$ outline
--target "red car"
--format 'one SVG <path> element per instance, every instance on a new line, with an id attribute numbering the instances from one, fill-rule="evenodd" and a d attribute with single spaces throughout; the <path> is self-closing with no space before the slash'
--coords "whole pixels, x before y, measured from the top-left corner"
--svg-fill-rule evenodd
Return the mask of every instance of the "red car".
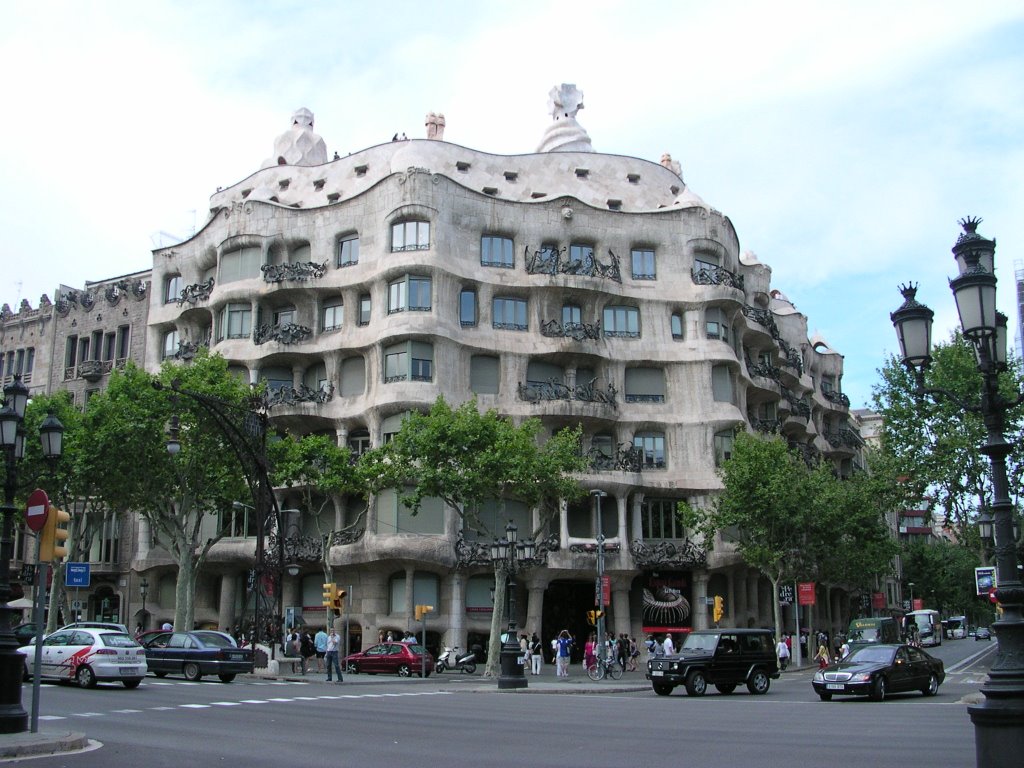
<path id="1" fill-rule="evenodd" d="M 402 677 L 416 675 L 429 677 L 434 669 L 434 658 L 422 645 L 412 642 L 385 642 L 373 646 L 361 652 L 352 654 L 343 659 L 342 667 L 346 672 L 374 674 L 383 673 L 397 674 Z"/>

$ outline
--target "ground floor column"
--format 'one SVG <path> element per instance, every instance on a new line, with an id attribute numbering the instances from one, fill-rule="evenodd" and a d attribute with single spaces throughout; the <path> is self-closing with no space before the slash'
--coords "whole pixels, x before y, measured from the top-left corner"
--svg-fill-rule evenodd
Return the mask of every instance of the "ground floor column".
<path id="1" fill-rule="evenodd" d="M 629 601 L 629 589 L 631 579 L 624 577 L 614 577 L 611 583 L 612 614 L 614 629 L 610 630 L 617 637 L 621 634 L 631 634 L 631 621 Z"/>
<path id="2" fill-rule="evenodd" d="M 466 648 L 467 644 L 465 625 L 465 590 L 466 578 L 463 572 L 455 572 L 450 577 L 450 602 L 447 632 L 443 635 L 443 643 L 448 646 Z"/>
<path id="3" fill-rule="evenodd" d="M 730 607 L 727 600 L 727 612 L 732 618 L 731 625 L 735 627 L 745 627 L 749 611 L 755 610 L 755 605 L 750 603 L 747 587 L 747 567 L 741 566 L 730 579 L 730 583 L 734 598 L 734 607 Z"/>
<path id="4" fill-rule="evenodd" d="M 236 593 L 238 578 L 236 573 L 229 572 L 221 575 L 220 597 L 218 611 L 218 626 L 220 630 L 235 629 L 237 624 L 235 616 Z"/>
<path id="5" fill-rule="evenodd" d="M 706 571 L 701 571 L 693 573 L 693 586 L 692 625 L 694 630 L 708 629 L 708 613 L 706 603 L 708 582 L 709 577 Z"/>
<path id="6" fill-rule="evenodd" d="M 750 568 L 747 572 L 745 588 L 748 598 L 748 604 L 750 608 L 749 617 L 753 622 L 753 626 L 761 626 L 764 624 L 765 608 L 771 613 L 771 608 L 770 604 L 766 606 L 765 603 L 761 598 L 761 594 L 759 589 L 760 577 L 760 573 L 756 570 Z M 749 622 L 744 622 L 744 624 L 736 626 L 750 626 Z"/>

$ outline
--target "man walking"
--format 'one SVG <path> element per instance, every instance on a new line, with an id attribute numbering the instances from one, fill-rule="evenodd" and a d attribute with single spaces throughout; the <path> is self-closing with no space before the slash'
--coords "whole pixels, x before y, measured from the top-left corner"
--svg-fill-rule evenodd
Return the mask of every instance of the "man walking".
<path id="1" fill-rule="evenodd" d="M 328 635 L 322 626 L 316 634 L 314 639 L 315 651 L 317 662 L 317 672 L 323 672 Z"/>
<path id="2" fill-rule="evenodd" d="M 776 646 L 776 650 L 779 662 L 779 666 L 782 671 L 786 670 L 789 664 L 790 654 L 789 646 L 787 645 L 785 636 L 782 636 Z"/>
<path id="3" fill-rule="evenodd" d="M 337 682 L 341 683 L 343 679 L 338 656 L 339 638 L 335 630 L 332 628 L 328 636 L 325 648 L 325 660 L 328 682 L 332 682 L 332 670 L 336 671 L 337 675 Z"/>

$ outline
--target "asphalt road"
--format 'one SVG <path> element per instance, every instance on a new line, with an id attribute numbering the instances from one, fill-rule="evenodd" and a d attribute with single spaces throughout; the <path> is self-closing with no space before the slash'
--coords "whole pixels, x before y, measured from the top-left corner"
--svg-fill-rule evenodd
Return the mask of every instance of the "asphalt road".
<path id="1" fill-rule="evenodd" d="M 668 698 L 652 694 L 640 676 L 628 675 L 612 692 L 596 693 L 585 683 L 559 686 L 553 677 L 535 681 L 529 694 L 501 693 L 477 676 L 434 676 L 427 680 L 348 676 L 342 686 L 317 680 L 283 681 L 240 679 L 230 684 L 149 678 L 135 692 L 108 685 L 92 690 L 46 684 L 41 699 L 41 730 L 82 730 L 99 745 L 93 751 L 34 759 L 32 767 L 67 766 L 85 768 L 129 765 L 153 768 L 222 764 L 252 768 L 379 766 L 427 767 L 652 766 L 862 766 L 904 768 L 908 765 L 974 766 L 974 733 L 961 698 L 978 690 L 990 652 L 984 645 L 961 640 L 938 651 L 950 668 L 975 651 L 983 657 L 951 674 L 935 698 L 901 694 L 879 704 L 853 698 L 820 703 L 809 686 L 810 671 L 788 672 L 761 698 L 742 693 L 691 698 L 678 691 Z"/>

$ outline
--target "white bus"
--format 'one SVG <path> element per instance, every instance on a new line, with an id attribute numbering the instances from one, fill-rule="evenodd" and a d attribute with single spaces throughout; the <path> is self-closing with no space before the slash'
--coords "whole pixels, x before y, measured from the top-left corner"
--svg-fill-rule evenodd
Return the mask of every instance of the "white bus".
<path id="1" fill-rule="evenodd" d="M 931 609 L 925 609 L 908 612 L 904 617 L 904 634 L 909 644 L 915 642 L 923 646 L 936 646 L 941 645 L 943 636 L 943 628 L 938 611 Z"/>
<path id="2" fill-rule="evenodd" d="M 949 639 L 961 639 L 967 636 L 968 627 L 966 616 L 951 616 L 942 622 L 946 630 L 946 637 Z"/>

